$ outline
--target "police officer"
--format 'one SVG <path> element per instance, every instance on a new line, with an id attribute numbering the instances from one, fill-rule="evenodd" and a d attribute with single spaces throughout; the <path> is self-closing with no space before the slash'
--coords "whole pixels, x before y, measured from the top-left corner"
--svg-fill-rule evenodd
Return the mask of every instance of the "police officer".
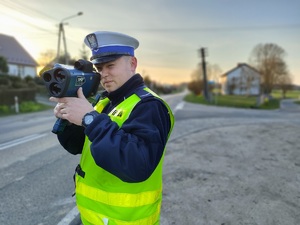
<path id="1" fill-rule="evenodd" d="M 134 38 L 120 33 L 103 31 L 99 31 L 87 35 L 84 42 L 92 51 L 91 59 L 101 76 L 101 84 L 106 90 L 94 108 L 84 96 L 81 87 L 78 91 L 78 97 L 50 98 L 51 101 L 57 102 L 54 112 L 55 116 L 69 121 L 70 125 L 65 128 L 64 132 L 58 135 L 59 142 L 67 151 L 73 154 L 81 154 L 80 162 L 76 169 L 75 181 L 76 185 L 75 191 L 77 204 L 83 224 L 134 225 L 148 225 L 159 224 L 160 213 L 162 198 L 162 169 L 166 143 L 171 133 L 174 123 L 174 118 L 170 108 L 167 103 L 145 85 L 142 76 L 136 73 L 137 61 L 134 52 L 140 43 Z"/>

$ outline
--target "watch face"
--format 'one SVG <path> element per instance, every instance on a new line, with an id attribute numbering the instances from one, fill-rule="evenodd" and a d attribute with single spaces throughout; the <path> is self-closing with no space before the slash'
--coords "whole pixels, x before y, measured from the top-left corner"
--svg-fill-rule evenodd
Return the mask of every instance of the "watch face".
<path id="1" fill-rule="evenodd" d="M 84 123 L 87 125 L 88 125 L 93 121 L 94 117 L 91 115 L 86 115 L 84 119 Z"/>

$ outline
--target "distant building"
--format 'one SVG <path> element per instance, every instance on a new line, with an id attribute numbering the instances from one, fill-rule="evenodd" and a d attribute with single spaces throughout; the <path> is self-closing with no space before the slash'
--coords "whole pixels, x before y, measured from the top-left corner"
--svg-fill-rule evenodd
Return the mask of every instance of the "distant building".
<path id="1" fill-rule="evenodd" d="M 254 68 L 245 63 L 238 63 L 236 67 L 221 75 L 220 79 L 221 87 L 221 91 L 223 95 L 259 95 L 260 93 L 261 74 Z"/>
<path id="2" fill-rule="evenodd" d="M 33 58 L 19 43 L 14 37 L 2 34 L 0 34 L 0 56 L 2 56 L 6 58 L 9 69 L 8 74 L 11 75 L 18 76 L 22 78 L 26 77 L 27 76 L 35 77 L 37 74 L 37 68 L 38 64 Z"/>

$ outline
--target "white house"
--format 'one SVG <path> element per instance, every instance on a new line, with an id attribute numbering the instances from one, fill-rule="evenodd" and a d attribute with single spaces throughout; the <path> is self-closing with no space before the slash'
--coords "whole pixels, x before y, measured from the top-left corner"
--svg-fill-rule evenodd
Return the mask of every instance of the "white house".
<path id="1" fill-rule="evenodd" d="M 237 95 L 259 95 L 260 93 L 261 74 L 254 68 L 245 63 L 238 63 L 236 67 L 221 75 L 220 79 L 221 87 L 221 91 L 223 95 L 230 95 L 228 94 Z"/>
<path id="2" fill-rule="evenodd" d="M 8 74 L 11 75 L 18 76 L 22 78 L 26 77 L 27 76 L 35 77 L 37 74 L 37 68 L 38 64 L 37 63 L 33 58 L 19 43 L 14 37 L 2 34 L 0 34 L 0 56 L 2 56 L 6 59 L 9 69 Z"/>

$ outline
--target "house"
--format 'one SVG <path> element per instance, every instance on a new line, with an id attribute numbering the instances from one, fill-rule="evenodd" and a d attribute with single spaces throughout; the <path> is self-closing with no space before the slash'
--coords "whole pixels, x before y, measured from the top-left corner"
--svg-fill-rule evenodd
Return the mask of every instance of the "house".
<path id="1" fill-rule="evenodd" d="M 7 74 L 17 76 L 23 78 L 27 76 L 35 77 L 37 74 L 37 68 L 38 64 L 37 63 L 33 58 L 19 43 L 14 37 L 2 34 L 0 34 L 0 56 L 2 56 L 6 59 L 8 66 L 9 70 Z"/>
<path id="2" fill-rule="evenodd" d="M 236 67 L 221 75 L 220 79 L 221 89 L 221 93 L 224 95 L 259 95 L 260 93 L 261 74 L 254 68 L 245 63 L 238 63 Z"/>

